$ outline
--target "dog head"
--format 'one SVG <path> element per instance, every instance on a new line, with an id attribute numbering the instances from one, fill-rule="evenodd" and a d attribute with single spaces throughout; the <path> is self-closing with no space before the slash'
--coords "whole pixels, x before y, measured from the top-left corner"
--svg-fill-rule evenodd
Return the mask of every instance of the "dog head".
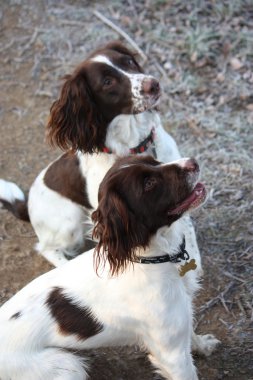
<path id="1" fill-rule="evenodd" d="M 96 267 L 107 259 L 110 265 L 111 274 L 116 274 L 124 270 L 127 265 L 135 256 L 135 252 L 138 247 L 147 248 L 151 237 L 158 229 L 164 226 L 169 226 L 178 219 L 186 212 L 198 206 L 204 201 L 206 194 L 204 186 L 197 182 L 199 175 L 199 167 L 195 159 L 182 159 L 166 164 L 162 164 L 150 157 L 138 157 L 134 156 L 118 160 L 105 176 L 99 188 L 99 207 L 93 212 L 92 217 L 95 223 L 94 236 L 99 240 L 96 249 Z"/>
<path id="2" fill-rule="evenodd" d="M 51 108 L 49 121 L 47 127 L 47 134 L 48 140 L 52 145 L 57 146 L 64 150 L 68 149 L 79 150 L 85 153 L 90 153 L 101 150 L 104 145 L 107 126 L 116 116 L 123 114 L 136 114 L 152 108 L 158 103 L 161 94 L 159 82 L 151 76 L 144 74 L 136 59 L 136 55 L 119 42 L 113 42 L 91 54 L 85 61 L 76 68 L 72 75 L 66 75 L 59 99 L 54 102 Z"/>

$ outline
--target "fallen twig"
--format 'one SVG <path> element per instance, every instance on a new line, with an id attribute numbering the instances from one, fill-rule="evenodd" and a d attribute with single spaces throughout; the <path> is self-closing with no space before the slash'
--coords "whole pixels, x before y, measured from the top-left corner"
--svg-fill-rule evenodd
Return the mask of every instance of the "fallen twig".
<path id="1" fill-rule="evenodd" d="M 166 72 L 163 67 L 159 64 L 159 63 L 155 58 L 154 63 L 154 64 L 157 69 L 161 74 L 162 75 L 162 79 L 166 81 L 166 83 L 167 83 L 171 82 L 169 81 L 168 76 Z"/>
<path id="2" fill-rule="evenodd" d="M 234 282 L 230 282 L 227 287 L 226 287 L 224 291 L 223 291 L 218 295 L 209 301 L 204 304 L 204 305 L 199 308 L 199 312 L 202 313 L 214 306 L 218 301 L 224 300 L 224 297 L 232 287 L 234 284 Z"/>
<path id="3" fill-rule="evenodd" d="M 230 312 L 226 304 L 226 301 L 224 299 L 223 294 L 219 299 L 221 302 L 223 306 L 227 313 L 231 313 Z"/>
<path id="4" fill-rule="evenodd" d="M 15 39 L 11 39 L 11 41 L 2 47 L 0 49 L 0 53 L 4 51 L 5 50 L 6 50 L 11 47 L 14 43 L 15 41 Z"/>
<path id="5" fill-rule="evenodd" d="M 231 273 L 224 271 L 223 272 L 223 273 L 226 277 L 231 278 L 238 281 L 243 283 L 243 284 L 247 282 L 247 281 L 242 279 L 237 276 L 231 274 Z"/>
<path id="6" fill-rule="evenodd" d="M 39 96 L 52 98 L 53 96 L 52 92 L 43 90 L 38 90 L 35 92 L 35 96 Z"/>
<path id="7" fill-rule="evenodd" d="M 237 305 L 239 309 L 243 314 L 245 317 L 247 315 L 245 310 L 239 298 L 236 300 Z"/>
<path id="8" fill-rule="evenodd" d="M 111 28 L 124 38 L 139 54 L 145 63 L 146 60 L 147 62 L 147 57 L 144 53 L 138 46 L 130 36 L 120 28 L 117 26 L 111 21 L 101 14 L 99 11 L 95 10 L 94 12 L 93 10 L 93 14 Z"/>
<path id="9" fill-rule="evenodd" d="M 19 55 L 20 56 L 22 56 L 32 45 L 35 41 L 39 33 L 39 29 L 37 28 L 35 28 L 35 30 L 30 40 L 23 48 Z"/>

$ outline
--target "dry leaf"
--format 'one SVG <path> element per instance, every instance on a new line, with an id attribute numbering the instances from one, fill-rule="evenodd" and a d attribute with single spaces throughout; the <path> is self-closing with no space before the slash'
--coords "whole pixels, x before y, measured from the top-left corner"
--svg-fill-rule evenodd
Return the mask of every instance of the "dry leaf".
<path id="1" fill-rule="evenodd" d="M 221 83 L 224 82 L 225 78 L 224 74 L 222 73 L 218 73 L 216 79 L 217 77 L 217 81 Z"/>
<path id="2" fill-rule="evenodd" d="M 235 57 L 231 59 L 230 62 L 231 67 L 235 70 L 238 70 L 242 68 L 243 67 L 243 63 L 237 58 Z"/>
<path id="3" fill-rule="evenodd" d="M 171 70 L 173 67 L 172 63 L 168 61 L 166 61 L 163 66 L 165 66 L 163 67 L 167 70 Z"/>
<path id="4" fill-rule="evenodd" d="M 194 63 L 197 61 L 198 54 L 196 53 L 198 52 L 195 52 L 191 55 L 190 60 L 193 64 Z"/>
<path id="5" fill-rule="evenodd" d="M 225 56 L 227 57 L 231 50 L 231 43 L 227 41 L 223 44 L 222 49 L 222 51 Z"/>
<path id="6" fill-rule="evenodd" d="M 226 103 L 227 99 L 225 96 L 221 95 L 219 98 L 218 105 L 221 106 Z"/>
<path id="7" fill-rule="evenodd" d="M 207 57 L 203 57 L 202 59 L 196 61 L 195 63 L 195 67 L 197 68 L 201 68 L 207 65 L 208 64 L 208 60 Z"/>
<path id="8" fill-rule="evenodd" d="M 188 127 L 192 130 L 193 134 L 199 136 L 203 136 L 203 132 L 198 125 L 197 121 L 193 119 L 191 119 L 187 121 Z"/>
<path id="9" fill-rule="evenodd" d="M 122 16 L 121 19 L 122 24 L 126 26 L 130 25 L 132 21 L 128 16 Z"/>
<path id="10" fill-rule="evenodd" d="M 251 103 L 247 105 L 246 108 L 247 110 L 252 111 L 253 111 L 253 103 Z"/>

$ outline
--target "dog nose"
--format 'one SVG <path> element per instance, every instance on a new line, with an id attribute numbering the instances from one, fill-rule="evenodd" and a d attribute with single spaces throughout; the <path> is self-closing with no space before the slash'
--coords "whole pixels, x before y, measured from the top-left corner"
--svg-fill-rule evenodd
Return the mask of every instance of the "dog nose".
<path id="1" fill-rule="evenodd" d="M 181 168 L 190 172 L 194 172 L 199 171 L 199 166 L 197 162 L 194 158 L 185 158 L 178 160 L 178 164 Z"/>
<path id="2" fill-rule="evenodd" d="M 160 91 L 160 85 L 158 81 L 156 79 L 152 78 L 147 78 L 149 79 L 144 79 L 142 87 L 142 90 L 144 94 L 153 95 L 155 95 L 159 93 Z"/>
<path id="3" fill-rule="evenodd" d="M 189 171 L 194 171 L 192 172 L 199 171 L 199 166 L 197 162 L 194 158 L 189 158 L 191 159 L 187 159 L 184 164 L 184 168 L 188 170 Z"/>

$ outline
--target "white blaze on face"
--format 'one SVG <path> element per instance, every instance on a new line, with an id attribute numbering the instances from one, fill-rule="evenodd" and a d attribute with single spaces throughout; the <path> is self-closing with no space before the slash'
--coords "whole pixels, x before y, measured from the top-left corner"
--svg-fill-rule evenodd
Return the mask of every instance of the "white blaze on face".
<path id="1" fill-rule="evenodd" d="M 157 103 L 157 99 L 154 100 L 152 95 L 144 94 L 142 89 L 144 80 L 151 80 L 155 78 L 153 76 L 147 75 L 140 73 L 130 73 L 118 67 L 111 62 L 108 57 L 102 55 L 98 55 L 90 59 L 93 62 L 103 63 L 113 68 L 124 75 L 128 78 L 131 84 L 131 89 L 133 105 L 133 113 L 140 113 L 152 107 Z"/>
<path id="2" fill-rule="evenodd" d="M 189 163 L 191 159 L 189 158 L 180 158 L 180 159 L 168 162 L 168 163 L 161 164 L 161 166 L 165 166 L 176 165 L 183 169 L 185 169 L 189 168 Z M 189 185 L 193 187 L 196 183 L 198 179 L 200 174 L 198 169 L 194 170 L 196 171 L 189 171 L 187 177 L 187 181 Z"/>
<path id="3" fill-rule="evenodd" d="M 179 158 L 181 159 L 170 161 L 171 162 L 161 164 L 161 166 L 177 165 L 181 167 L 182 168 L 188 167 L 187 166 L 188 161 L 189 163 L 190 158 Z"/>

